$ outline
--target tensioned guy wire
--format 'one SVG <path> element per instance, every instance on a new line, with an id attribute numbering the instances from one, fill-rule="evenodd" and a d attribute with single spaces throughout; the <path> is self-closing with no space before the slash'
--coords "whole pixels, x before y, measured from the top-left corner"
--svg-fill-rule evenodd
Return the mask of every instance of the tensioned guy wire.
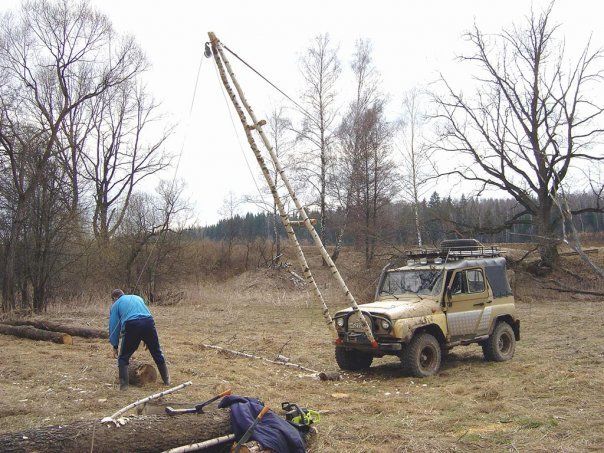
<path id="1" fill-rule="evenodd" d="M 316 118 L 311 114 L 303 107 L 296 101 L 272 82 L 266 77 L 248 63 L 241 57 L 233 51 L 227 46 L 223 42 L 221 46 L 225 49 L 261 78 L 285 97 L 297 107 L 303 113 L 309 118 L 316 121 Z"/>

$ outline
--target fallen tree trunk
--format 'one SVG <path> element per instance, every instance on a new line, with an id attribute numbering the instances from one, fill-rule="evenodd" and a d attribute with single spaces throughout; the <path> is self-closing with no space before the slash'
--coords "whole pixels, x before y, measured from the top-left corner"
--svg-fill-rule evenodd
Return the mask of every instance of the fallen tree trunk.
<path id="1" fill-rule="evenodd" d="M 66 333 L 73 336 L 88 338 L 95 338 L 108 339 L 108 332 L 104 330 L 74 326 L 70 326 L 48 321 L 40 320 L 7 320 L 0 323 L 16 326 L 24 326 L 26 325 L 35 327 L 44 330 Z"/>
<path id="2" fill-rule="evenodd" d="M 131 363 L 128 370 L 129 384 L 136 386 L 144 386 L 145 384 L 152 383 L 156 382 L 158 373 L 155 366 L 150 364 L 142 363 Z"/>
<path id="3" fill-rule="evenodd" d="M 152 415 L 130 418 L 125 425 L 117 427 L 112 424 L 102 424 L 99 420 L 87 421 L 78 421 L 64 425 L 33 429 L 0 435 L 0 450 L 4 452 L 44 452 L 48 453 L 93 451 L 97 453 L 108 452 L 158 452 L 231 434 L 229 409 L 209 409 L 202 414 L 187 414 L 175 416 L 159 415 Z M 213 450 L 204 451 L 224 451 L 225 445 Z"/>
<path id="4" fill-rule="evenodd" d="M 43 330 L 30 326 L 12 326 L 4 324 L 0 324 L 0 334 L 11 335 L 21 338 L 24 338 L 41 341 L 49 341 L 60 344 L 66 344 L 70 345 L 74 343 L 71 335 L 65 333 Z"/>

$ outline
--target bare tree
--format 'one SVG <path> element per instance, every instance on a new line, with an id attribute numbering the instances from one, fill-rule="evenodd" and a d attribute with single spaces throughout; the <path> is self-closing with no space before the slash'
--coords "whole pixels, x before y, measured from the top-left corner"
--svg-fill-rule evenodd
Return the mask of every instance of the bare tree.
<path id="1" fill-rule="evenodd" d="M 402 158 L 402 170 L 401 186 L 404 197 L 412 205 L 418 247 L 423 247 L 422 234 L 422 227 L 420 219 L 420 202 L 427 195 L 428 183 L 435 173 L 435 169 L 432 159 L 433 150 L 426 136 L 428 118 L 422 105 L 425 100 L 420 90 L 412 89 L 403 96 L 403 109 L 400 127 L 402 141 L 399 148 Z"/>
<path id="2" fill-rule="evenodd" d="M 218 213 L 226 222 L 225 237 L 227 245 L 226 256 L 224 260 L 227 265 L 230 265 L 232 253 L 233 243 L 237 235 L 236 225 L 234 221 L 235 217 L 238 215 L 239 207 L 242 201 L 233 191 L 230 191 L 224 199 Z"/>
<path id="3" fill-rule="evenodd" d="M 269 116 L 268 123 L 268 136 L 272 143 L 273 150 L 281 163 L 287 166 L 288 162 L 289 153 L 292 147 L 292 142 L 288 135 L 288 131 L 291 130 L 291 122 L 285 115 L 282 107 L 275 108 Z M 282 254 L 281 245 L 281 221 L 276 203 L 273 200 L 272 207 L 273 247 L 274 245 L 273 262 L 274 265 L 279 263 Z M 276 166 L 274 162 L 270 159 L 269 169 L 274 185 L 278 188 L 283 185 L 280 181 Z M 285 162 L 282 161 L 286 158 Z"/>
<path id="4" fill-rule="evenodd" d="M 92 124 L 89 131 L 88 146 L 84 148 L 82 177 L 92 186 L 94 205 L 92 222 L 94 234 L 102 242 L 107 242 L 119 228 L 129 204 L 130 197 L 138 183 L 144 179 L 160 171 L 168 165 L 169 159 L 163 147 L 171 132 L 170 128 L 162 130 L 157 137 L 145 140 L 151 131 L 162 118 L 157 112 L 158 106 L 138 83 L 132 81 L 106 91 L 103 95 L 96 98 L 91 108 Z"/>
<path id="5" fill-rule="evenodd" d="M 122 263 L 125 271 L 123 275 L 125 286 L 132 289 L 139 289 L 145 287 L 148 295 L 153 295 L 156 291 L 157 279 L 162 266 L 174 251 L 171 234 L 178 236 L 177 227 L 184 217 L 186 218 L 189 209 L 187 201 L 182 198 L 184 185 L 177 181 L 170 182 L 160 181 L 155 194 L 135 191 L 132 195 L 121 224 L 116 234 L 113 246 L 120 250 L 120 257 L 123 253 L 126 260 Z"/>
<path id="6" fill-rule="evenodd" d="M 354 75 L 355 95 L 342 119 L 337 131 L 338 147 L 333 175 L 330 176 L 331 182 L 330 187 L 343 215 L 343 219 L 339 227 L 336 239 L 336 244 L 331 256 L 334 261 L 338 258 L 349 222 L 353 203 L 355 181 L 359 181 L 361 170 L 360 156 L 363 146 L 363 138 L 367 132 L 363 130 L 364 122 L 364 115 L 375 100 L 378 83 L 378 76 L 371 60 L 371 45 L 369 41 L 357 40 L 351 66 Z"/>
<path id="7" fill-rule="evenodd" d="M 577 60 L 567 69 L 563 43 L 555 38 L 559 27 L 549 24 L 553 4 L 539 14 L 531 13 L 524 22 L 494 35 L 486 35 L 476 26 L 466 35 L 475 52 L 460 58 L 464 62 L 475 65 L 476 95 L 470 99 L 457 92 L 443 79 L 446 94 L 435 98 L 440 110 L 438 116 L 443 122 L 441 149 L 458 155 L 463 163 L 448 173 L 478 184 L 480 189 L 496 189 L 509 193 L 523 209 L 506 223 L 511 224 L 528 214 L 536 228 L 541 262 L 548 266 L 554 266 L 558 260 L 555 201 L 562 184 L 574 167 L 604 159 L 601 150 L 595 146 L 604 129 L 598 123 L 604 110 L 595 99 L 594 94 L 602 78 L 601 49 L 592 50 L 589 43 L 584 47 Z"/>
<path id="8" fill-rule="evenodd" d="M 149 302 L 158 302 L 161 297 L 159 293 L 162 280 L 174 280 L 182 277 L 175 270 L 175 265 L 179 260 L 181 248 L 180 243 L 185 224 L 190 218 L 190 204 L 183 196 L 185 186 L 183 182 L 174 180 L 172 182 L 161 180 L 156 190 L 157 194 L 154 200 L 154 210 L 158 216 L 158 220 L 161 225 L 159 233 L 147 260 L 148 265 L 144 269 L 147 274 L 146 288 L 145 293 Z"/>
<path id="9" fill-rule="evenodd" d="M 338 172 L 339 178 L 335 185 L 337 197 L 343 203 L 344 223 L 340 231 L 334 254 L 336 258 L 341 246 L 343 234 L 351 214 L 356 213 L 358 222 L 363 225 L 361 236 L 364 244 L 366 267 L 370 266 L 373 259 L 377 238 L 380 232 L 379 225 L 379 215 L 382 208 L 391 198 L 394 187 L 394 173 L 390 145 L 393 128 L 385 119 L 384 110 L 386 101 L 377 89 L 379 80 L 371 59 L 371 44 L 366 41 L 358 41 L 352 65 L 356 86 L 356 97 L 350 105 L 339 129 L 340 146 Z"/>
<path id="10" fill-rule="evenodd" d="M 4 273 L 2 281 L 3 307 L 11 309 L 14 305 L 14 267 L 19 236 L 24 224 L 27 207 L 46 169 L 47 164 L 62 148 L 58 143 L 60 132 L 70 113 L 87 101 L 100 95 L 110 88 L 119 85 L 144 69 L 145 63 L 142 53 L 132 38 L 116 36 L 107 17 L 93 10 L 85 3 L 74 4 L 64 0 L 54 2 L 39 0 L 24 3 L 17 13 L 5 13 L 0 20 L 0 130 L 0 157 L 12 176 L 11 182 L 17 194 L 10 235 L 6 243 L 4 257 Z M 23 160 L 18 153 L 27 147 L 27 142 L 31 137 L 31 131 L 35 131 L 34 137 L 37 144 L 40 137 L 44 141 L 33 169 L 28 170 L 29 176 L 24 178 Z"/>
<path id="11" fill-rule="evenodd" d="M 329 34 L 322 34 L 315 37 L 303 56 L 300 63 L 300 70 L 305 83 L 305 87 L 302 97 L 306 112 L 300 129 L 298 133 L 304 144 L 311 147 L 303 153 L 300 165 L 304 179 L 312 188 L 313 200 L 319 207 L 320 218 L 319 233 L 321 240 L 325 243 L 326 236 L 328 203 L 328 179 L 333 160 L 332 150 L 335 138 L 335 124 L 337 115 L 336 104 L 337 84 L 341 70 L 336 48 L 331 45 Z"/>

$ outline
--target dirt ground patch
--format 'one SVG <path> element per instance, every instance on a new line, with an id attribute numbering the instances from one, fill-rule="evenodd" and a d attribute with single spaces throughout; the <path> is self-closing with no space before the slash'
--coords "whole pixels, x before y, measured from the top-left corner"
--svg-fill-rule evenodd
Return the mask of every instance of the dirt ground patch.
<path id="1" fill-rule="evenodd" d="M 420 380 L 403 375 L 395 358 L 378 359 L 366 374 L 348 373 L 340 382 L 319 382 L 298 371 L 249 359 L 228 357 L 216 351 L 200 348 L 204 342 L 274 358 L 278 352 L 305 366 L 319 370 L 336 370 L 333 349 L 319 309 L 311 304 L 310 294 L 282 283 L 266 285 L 263 276 L 246 276 L 233 282 L 188 288 L 186 300 L 176 306 L 152 307 L 161 340 L 175 384 L 191 379 L 194 385 L 173 399 L 178 400 L 202 400 L 228 387 L 238 394 L 258 397 L 275 409 L 285 400 L 323 411 L 317 444 L 312 450 L 319 452 L 450 451 L 600 451 L 604 449 L 604 343 L 602 333 L 604 302 L 569 299 L 553 303 L 534 300 L 517 303 L 522 321 L 522 338 L 513 361 L 498 364 L 484 362 L 479 346 L 454 349 L 438 376 Z M 117 369 L 107 341 L 76 338 L 73 347 L 0 336 L 0 432 L 4 432 L 108 415 L 125 404 L 160 389 L 160 385 L 120 392 L 116 384 Z M 102 306 L 72 309 L 65 307 L 49 317 L 104 328 L 110 302 L 104 302 Z M 342 307 L 331 286 L 321 283 L 329 300 Z M 142 348 L 137 354 L 139 360 L 152 360 Z"/>

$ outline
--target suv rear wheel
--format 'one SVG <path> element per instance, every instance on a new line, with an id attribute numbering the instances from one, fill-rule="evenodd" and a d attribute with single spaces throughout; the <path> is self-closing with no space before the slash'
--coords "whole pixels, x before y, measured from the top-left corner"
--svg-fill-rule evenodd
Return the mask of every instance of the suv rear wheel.
<path id="1" fill-rule="evenodd" d="M 436 374 L 439 370 L 441 365 L 442 355 L 441 345 L 433 335 L 424 332 L 414 336 L 409 344 L 402 354 L 401 359 L 403 367 L 412 375 L 416 377 L 427 377 Z"/>
<path id="2" fill-rule="evenodd" d="M 335 354 L 336 360 L 340 369 L 351 371 L 357 371 L 369 368 L 373 360 L 373 356 L 370 354 L 365 352 L 352 349 L 348 349 L 341 347 L 336 347 Z"/>
<path id="3" fill-rule="evenodd" d="M 516 341 L 514 332 L 511 326 L 507 322 L 503 321 L 497 324 L 492 334 L 482 345 L 483 353 L 486 360 L 500 362 L 509 360 L 513 357 L 515 350 L 515 345 Z"/>

